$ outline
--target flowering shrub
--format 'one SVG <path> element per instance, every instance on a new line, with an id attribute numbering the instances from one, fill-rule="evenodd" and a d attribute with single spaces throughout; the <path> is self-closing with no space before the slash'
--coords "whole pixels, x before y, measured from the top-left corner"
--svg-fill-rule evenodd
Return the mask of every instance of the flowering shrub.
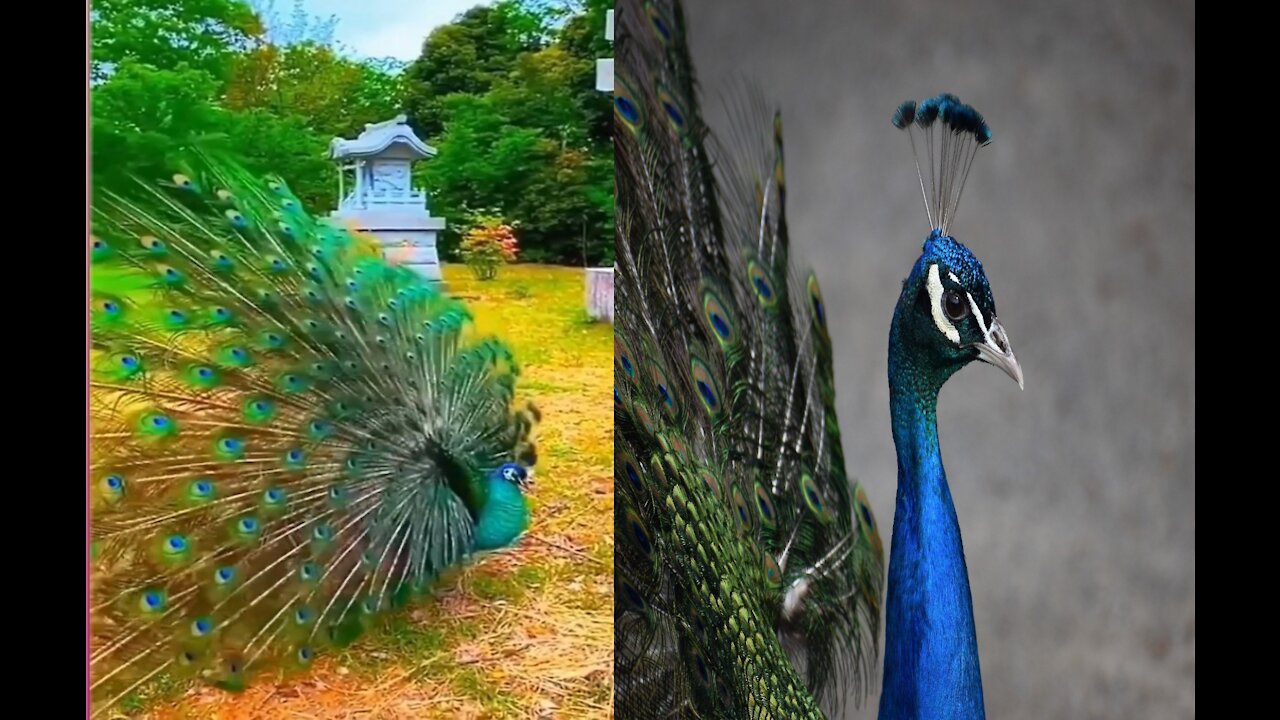
<path id="1" fill-rule="evenodd" d="M 497 275 L 498 269 L 502 264 L 514 262 L 519 251 L 518 244 L 512 227 L 495 217 L 479 217 L 462 239 L 459 249 L 459 254 L 478 280 L 493 280 Z"/>

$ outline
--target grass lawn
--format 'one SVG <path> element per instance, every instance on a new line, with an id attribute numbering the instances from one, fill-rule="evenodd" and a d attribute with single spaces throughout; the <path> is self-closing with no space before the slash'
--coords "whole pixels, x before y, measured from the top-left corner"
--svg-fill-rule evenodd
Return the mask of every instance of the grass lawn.
<path id="1" fill-rule="evenodd" d="M 487 557 L 442 579 L 435 597 L 401 611 L 339 654 L 321 657 L 309 673 L 274 682 L 268 675 L 239 695 L 203 686 L 167 688 L 150 698 L 139 718 L 239 720 L 253 718 L 375 719 L 394 718 L 612 718 L 612 604 L 613 530 L 612 326 L 588 322 L 584 308 L 585 277 L 582 269 L 529 265 L 506 266 L 495 281 L 475 282 L 463 265 L 444 268 L 450 293 L 464 298 L 476 315 L 479 332 L 499 335 L 511 344 L 522 367 L 518 401 L 531 398 L 544 413 L 537 433 L 539 457 L 532 498 L 534 523 L 520 548 Z"/>

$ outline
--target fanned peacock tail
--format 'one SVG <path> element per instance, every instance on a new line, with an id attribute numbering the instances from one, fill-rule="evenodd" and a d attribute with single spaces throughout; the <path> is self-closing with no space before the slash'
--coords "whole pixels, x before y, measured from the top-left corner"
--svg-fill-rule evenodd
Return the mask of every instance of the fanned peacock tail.
<path id="1" fill-rule="evenodd" d="M 91 302 L 92 696 L 98 713 L 157 675 L 202 677 L 230 689 L 240 688 L 259 667 L 305 668 L 326 647 L 348 643 L 381 613 L 425 591 L 436 575 L 477 552 L 515 543 L 529 520 L 523 494 L 535 453 L 531 433 L 538 411 L 513 406 L 518 367 L 506 344 L 471 335 L 468 309 L 407 269 L 387 264 L 372 247 L 345 229 L 309 215 L 280 179 L 260 180 L 233 163 L 195 151 L 171 182 L 95 192 L 91 246 Z"/>
<path id="2" fill-rule="evenodd" d="M 744 95 L 725 144 L 714 142 L 701 118 L 679 2 L 619 1 L 615 102 L 618 221 L 615 346 L 615 459 L 618 483 L 615 627 L 616 710 L 623 717 L 820 718 L 820 705 L 834 711 L 846 696 L 860 692 L 875 663 L 883 566 L 881 542 L 863 490 L 846 475 L 834 405 L 831 348 L 823 299 L 815 275 L 794 264 L 788 239 L 781 123 L 754 95 Z"/>

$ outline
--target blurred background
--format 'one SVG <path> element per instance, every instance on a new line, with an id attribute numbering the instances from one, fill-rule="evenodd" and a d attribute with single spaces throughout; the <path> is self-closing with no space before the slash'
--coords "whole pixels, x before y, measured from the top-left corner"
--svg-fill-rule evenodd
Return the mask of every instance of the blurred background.
<path id="1" fill-rule="evenodd" d="M 995 718 L 1190 718 L 1195 712 L 1195 2 L 1063 0 L 1035 3 L 907 0 L 828 3 L 763 0 L 689 0 L 686 10 L 708 116 L 714 127 L 723 119 L 717 93 L 732 79 L 755 79 L 783 112 L 792 239 L 818 273 L 830 312 L 837 364 L 838 406 L 850 473 L 865 482 L 887 545 L 897 480 L 887 393 L 887 332 L 898 293 L 928 231 L 908 139 L 888 122 L 899 102 L 951 91 L 985 115 L 996 139 L 977 155 L 952 232 L 983 261 L 1000 314 L 1026 376 L 1025 392 L 995 368 L 976 363 L 949 381 L 940 398 L 939 432 L 967 552 L 988 715 Z M 847 716 L 874 718 L 879 688 Z"/>

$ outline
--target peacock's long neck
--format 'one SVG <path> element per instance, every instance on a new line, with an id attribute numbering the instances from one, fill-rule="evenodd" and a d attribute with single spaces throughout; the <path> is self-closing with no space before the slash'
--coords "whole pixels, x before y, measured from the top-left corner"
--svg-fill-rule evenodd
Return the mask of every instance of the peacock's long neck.
<path id="1" fill-rule="evenodd" d="M 898 481 L 887 592 L 884 675 L 879 717 L 885 720 L 901 718 L 984 718 L 984 707 L 970 589 L 958 521 L 941 460 L 936 421 L 937 388 L 941 383 L 925 382 L 890 351 L 890 383 L 892 426 L 898 461 Z"/>
<path id="2" fill-rule="evenodd" d="M 497 478 L 486 479 L 487 487 L 486 499 L 478 514 L 474 530 L 475 549 L 482 551 L 494 550 L 509 546 L 527 529 L 529 516 L 527 503 L 521 492 L 513 483 Z"/>

